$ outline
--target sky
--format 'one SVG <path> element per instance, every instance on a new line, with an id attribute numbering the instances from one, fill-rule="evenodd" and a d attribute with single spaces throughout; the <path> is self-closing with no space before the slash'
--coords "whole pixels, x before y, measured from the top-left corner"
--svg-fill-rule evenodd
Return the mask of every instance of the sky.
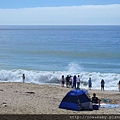
<path id="1" fill-rule="evenodd" d="M 0 25 L 120 25 L 120 0 L 0 0 Z"/>

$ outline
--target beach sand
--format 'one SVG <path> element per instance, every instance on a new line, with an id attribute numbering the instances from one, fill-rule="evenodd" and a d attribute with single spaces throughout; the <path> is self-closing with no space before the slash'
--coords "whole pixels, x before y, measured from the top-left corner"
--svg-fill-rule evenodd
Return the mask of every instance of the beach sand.
<path id="1" fill-rule="evenodd" d="M 31 83 L 22 83 L 4 82 L 0 82 L 0 114 L 120 114 L 120 108 L 100 108 L 99 110 L 87 111 L 75 111 L 63 109 L 60 109 L 58 108 L 60 103 L 63 98 L 71 89 L 71 88 L 62 87 L 59 85 L 44 84 L 40 85 Z M 92 94 L 95 92 L 100 99 L 103 98 L 110 99 L 114 102 L 118 104 L 120 104 L 120 94 L 119 92 L 111 91 L 90 90 L 89 91 L 90 97 L 92 97 Z"/>

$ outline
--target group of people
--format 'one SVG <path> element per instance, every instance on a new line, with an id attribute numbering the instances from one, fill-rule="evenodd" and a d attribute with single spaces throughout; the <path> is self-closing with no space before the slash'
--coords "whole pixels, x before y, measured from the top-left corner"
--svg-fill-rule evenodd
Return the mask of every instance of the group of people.
<path id="1" fill-rule="evenodd" d="M 77 75 L 71 76 L 67 75 L 65 79 L 64 75 L 62 75 L 62 81 L 61 79 L 62 83 L 62 86 L 63 88 L 66 82 L 66 87 L 68 88 L 69 87 L 74 88 L 77 89 L 75 88 L 80 89 L 80 83 L 81 83 L 80 79 L 80 75 L 76 76 Z M 92 87 L 92 82 L 91 77 L 89 77 L 88 82 L 88 88 L 91 89 Z M 105 82 L 102 78 L 101 83 L 101 92 L 103 90 L 104 92 L 104 88 Z M 25 74 L 22 75 L 23 83 L 25 82 Z M 120 91 L 120 81 L 119 79 L 118 85 L 119 93 Z"/>
<path id="2" fill-rule="evenodd" d="M 62 85 L 63 88 L 66 82 L 66 85 L 67 89 L 68 87 L 75 88 L 79 89 L 80 87 L 80 76 L 78 75 L 77 77 L 76 75 L 72 76 L 67 75 L 65 79 L 64 75 L 62 75 L 62 81 L 61 79 Z"/>
<path id="3" fill-rule="evenodd" d="M 102 78 L 101 83 L 101 92 L 103 90 L 104 91 L 105 82 Z M 92 82 L 91 78 L 89 78 L 88 82 L 88 86 L 90 90 L 92 87 Z M 118 83 L 118 89 L 120 93 L 120 79 Z"/>
<path id="4" fill-rule="evenodd" d="M 97 97 L 95 93 L 93 93 L 92 102 L 92 103 L 97 104 L 100 106 L 100 102 L 101 100 Z M 101 81 L 101 90 L 104 90 L 104 85 L 105 83 L 103 79 Z M 119 93 L 120 91 L 120 81 L 119 79 L 118 85 Z"/>
<path id="5" fill-rule="evenodd" d="M 63 88 L 65 86 L 65 82 L 66 84 L 67 89 L 69 87 L 74 88 L 77 89 L 75 88 L 80 89 L 80 85 L 81 81 L 80 79 L 80 75 L 76 76 L 77 75 L 71 76 L 67 75 L 66 78 L 63 74 L 62 77 L 62 81 L 61 79 L 62 85 Z M 88 87 L 90 91 L 92 87 L 92 81 L 91 77 L 89 77 L 88 82 Z M 101 85 L 101 91 L 104 91 L 105 81 L 102 79 L 100 83 Z M 118 88 L 120 93 L 120 80 L 118 83 Z"/>
<path id="6" fill-rule="evenodd" d="M 80 76 L 78 75 L 77 77 L 76 75 L 72 76 L 67 75 L 65 78 L 63 74 L 62 76 L 62 81 L 61 79 L 62 85 L 63 88 L 65 86 L 65 82 L 66 84 L 67 89 L 68 87 L 80 89 Z M 92 103 L 99 104 L 100 107 L 100 101 L 102 100 L 98 99 L 98 96 L 97 98 L 95 93 L 93 93 L 92 102 Z M 90 79 L 89 77 L 88 84 L 88 86 L 91 90 L 92 84 L 91 77 Z M 104 85 L 105 83 L 103 79 L 101 81 L 101 91 L 103 89 L 104 91 Z"/>

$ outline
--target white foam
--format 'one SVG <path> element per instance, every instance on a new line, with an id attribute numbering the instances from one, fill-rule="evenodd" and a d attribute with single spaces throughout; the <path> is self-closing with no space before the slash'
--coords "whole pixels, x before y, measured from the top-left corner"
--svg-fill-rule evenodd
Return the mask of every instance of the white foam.
<path id="1" fill-rule="evenodd" d="M 101 84 L 100 86 L 101 79 L 104 79 L 105 81 L 105 90 L 113 90 L 118 91 L 118 87 L 117 84 L 120 79 L 120 74 L 112 73 L 107 73 L 91 72 L 84 72 L 83 70 L 78 64 L 70 63 L 68 66 L 66 71 L 45 71 L 25 70 L 17 69 L 19 70 L 8 70 L 10 71 L 4 70 L 0 70 L 0 81 L 3 82 L 22 82 L 22 74 L 24 73 L 26 77 L 25 81 L 29 83 L 35 83 L 39 84 L 44 83 L 49 83 L 60 84 L 62 74 L 63 75 L 65 76 L 70 75 L 78 75 L 79 73 L 81 81 L 87 83 L 89 77 L 93 78 L 92 79 L 92 89 L 100 89 Z M 82 88 L 86 88 L 88 87 L 82 84 Z"/>

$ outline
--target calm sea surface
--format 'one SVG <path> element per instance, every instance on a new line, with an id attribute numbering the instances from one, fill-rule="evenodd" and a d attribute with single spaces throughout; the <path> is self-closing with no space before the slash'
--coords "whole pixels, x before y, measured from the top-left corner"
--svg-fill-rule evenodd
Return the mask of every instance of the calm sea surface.
<path id="1" fill-rule="evenodd" d="M 24 73 L 26 74 L 27 78 L 26 78 L 28 82 L 47 83 L 49 82 L 54 83 L 58 83 L 59 80 L 62 74 L 80 74 L 84 81 L 88 79 L 88 77 L 92 77 L 94 83 L 96 80 L 100 81 L 103 77 L 107 81 L 111 82 L 109 86 L 112 87 L 114 81 L 116 85 L 119 79 L 120 81 L 120 26 L 0 26 L 0 81 L 21 81 L 20 75 Z M 98 86 L 96 83 L 96 88 L 100 87 L 98 81 Z M 55 81 L 57 77 L 58 81 Z"/>

